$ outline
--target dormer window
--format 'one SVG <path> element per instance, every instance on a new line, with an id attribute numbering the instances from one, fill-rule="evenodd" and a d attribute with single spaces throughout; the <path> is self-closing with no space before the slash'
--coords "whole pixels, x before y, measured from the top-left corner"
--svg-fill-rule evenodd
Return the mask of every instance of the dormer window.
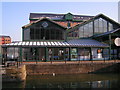
<path id="1" fill-rule="evenodd" d="M 67 13 L 65 16 L 65 19 L 69 21 L 71 21 L 73 19 L 73 15 L 71 13 Z"/>

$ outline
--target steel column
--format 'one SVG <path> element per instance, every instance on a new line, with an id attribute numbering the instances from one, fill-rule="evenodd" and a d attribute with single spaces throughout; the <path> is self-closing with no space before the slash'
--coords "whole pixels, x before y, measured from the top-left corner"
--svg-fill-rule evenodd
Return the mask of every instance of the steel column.
<path id="1" fill-rule="evenodd" d="M 111 61 L 111 34 L 109 34 L 109 58 Z"/>
<path id="2" fill-rule="evenodd" d="M 95 32 L 94 24 L 94 20 L 93 22 L 93 36 Z"/>
<path id="3" fill-rule="evenodd" d="M 48 57 L 48 49 L 49 48 L 45 47 L 45 63 L 47 61 Z"/>
<path id="4" fill-rule="evenodd" d="M 21 62 L 21 65 L 23 63 L 22 58 L 22 47 L 19 48 L 20 53 L 19 54 L 19 58 Z"/>
<path id="5" fill-rule="evenodd" d="M 69 47 L 69 61 L 71 61 L 71 47 Z"/>
<path id="6" fill-rule="evenodd" d="M 92 47 L 90 47 L 90 60 L 92 61 L 93 60 L 92 55 Z"/>

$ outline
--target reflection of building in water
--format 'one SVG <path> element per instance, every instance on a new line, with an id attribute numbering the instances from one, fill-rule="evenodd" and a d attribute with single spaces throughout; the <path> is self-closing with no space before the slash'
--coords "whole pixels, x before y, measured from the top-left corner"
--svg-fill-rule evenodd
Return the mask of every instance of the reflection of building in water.
<path id="1" fill-rule="evenodd" d="M 103 81 L 95 81 L 91 82 L 91 88 L 110 88 L 111 85 L 110 80 L 105 80 Z"/>

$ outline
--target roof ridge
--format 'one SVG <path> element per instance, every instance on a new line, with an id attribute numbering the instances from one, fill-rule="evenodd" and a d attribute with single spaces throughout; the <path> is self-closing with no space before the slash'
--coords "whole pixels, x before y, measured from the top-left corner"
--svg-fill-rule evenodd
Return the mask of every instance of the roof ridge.
<path id="1" fill-rule="evenodd" d="M 41 14 L 41 15 L 44 15 L 44 14 L 51 14 L 51 15 L 65 15 L 68 14 L 67 12 L 66 14 L 61 14 L 61 13 L 55 14 L 55 13 L 30 13 L 30 14 Z M 79 15 L 79 14 L 73 14 L 71 13 L 73 16 L 92 16 L 92 15 Z M 70 13 L 70 12 L 69 12 Z"/>

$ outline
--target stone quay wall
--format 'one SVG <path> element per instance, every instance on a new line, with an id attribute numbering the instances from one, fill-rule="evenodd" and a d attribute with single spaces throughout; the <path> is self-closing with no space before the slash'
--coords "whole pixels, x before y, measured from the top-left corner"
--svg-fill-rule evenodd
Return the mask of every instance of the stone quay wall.
<path id="1" fill-rule="evenodd" d="M 19 82 L 24 81 L 26 80 L 26 76 L 29 75 L 48 75 L 52 74 L 50 75 L 65 74 L 73 74 L 92 73 L 120 73 L 120 62 L 98 62 L 100 63 L 96 62 L 84 62 L 80 63 L 76 62 L 66 62 L 68 63 L 60 62 L 56 62 L 58 63 L 54 62 L 53 63 L 47 62 L 41 62 L 39 63 L 35 63 L 37 64 L 33 63 L 25 64 L 18 67 L 13 66 L 9 67 L 2 68 L 0 72 L 2 73 L 2 82 Z"/>
<path id="2" fill-rule="evenodd" d="M 27 75 L 40 75 L 51 74 L 55 75 L 56 74 L 74 74 L 89 73 L 120 73 L 120 68 L 119 70 L 120 66 L 120 63 L 115 63 L 111 62 L 107 63 L 94 63 L 90 62 L 92 63 L 63 63 L 59 64 L 61 63 L 53 64 L 55 63 L 51 64 L 27 64 L 26 67 Z"/>
<path id="3" fill-rule="evenodd" d="M 21 82 L 26 80 L 26 66 L 24 65 L 20 65 L 22 66 L 17 67 L 19 68 L 15 67 L 11 67 L 13 66 L 9 67 L 3 68 L 1 72 L 2 72 L 2 82 Z"/>

